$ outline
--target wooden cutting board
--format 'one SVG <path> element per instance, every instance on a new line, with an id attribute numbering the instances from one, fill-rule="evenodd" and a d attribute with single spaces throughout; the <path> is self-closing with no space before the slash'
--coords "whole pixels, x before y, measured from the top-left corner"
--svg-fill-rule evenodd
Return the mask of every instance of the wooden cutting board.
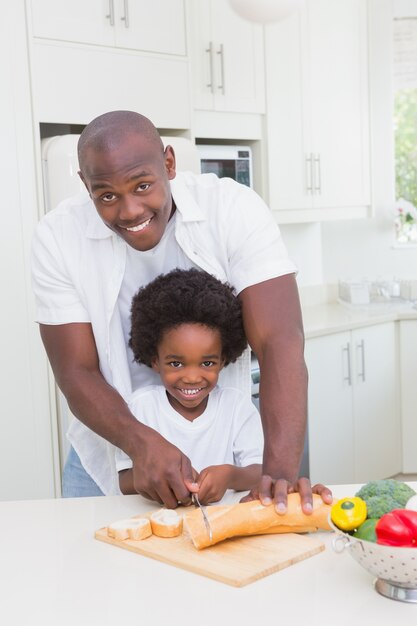
<path id="1" fill-rule="evenodd" d="M 174 538 L 161 538 L 153 535 L 141 541 L 127 540 L 119 541 L 108 536 L 106 527 L 95 532 L 96 539 L 190 571 L 236 587 L 241 587 L 321 552 L 326 547 L 319 539 L 310 535 L 289 534 L 271 535 L 262 535 L 229 539 L 203 550 L 197 550 L 186 533 Z"/>

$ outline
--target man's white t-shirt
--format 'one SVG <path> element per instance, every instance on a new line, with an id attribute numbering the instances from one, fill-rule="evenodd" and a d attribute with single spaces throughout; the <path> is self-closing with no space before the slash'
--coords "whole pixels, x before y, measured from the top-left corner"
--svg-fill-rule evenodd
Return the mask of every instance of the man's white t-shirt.
<path id="1" fill-rule="evenodd" d="M 128 403 L 130 409 L 139 421 L 155 430 L 190 458 L 193 468 L 199 472 L 211 465 L 229 464 L 244 467 L 248 465 L 262 463 L 263 445 L 263 436 L 260 416 L 256 408 L 247 396 L 237 389 L 216 387 L 209 395 L 206 409 L 199 417 L 192 421 L 187 420 L 172 407 L 168 399 L 166 389 L 161 385 L 154 385 L 134 392 Z M 116 449 L 115 457 L 117 471 L 132 467 L 132 460 L 122 451 Z"/>
<path id="2" fill-rule="evenodd" d="M 152 384 L 160 384 L 160 375 L 147 366 L 135 362 L 132 350 L 128 347 L 131 325 L 131 306 L 133 296 L 138 292 L 139 288 L 149 283 L 161 274 L 165 274 L 175 268 L 184 269 L 189 269 L 195 266 L 178 245 L 175 238 L 175 228 L 176 214 L 174 214 L 167 225 L 163 236 L 160 241 L 153 249 L 146 251 L 138 251 L 127 245 L 126 254 L 126 263 L 124 275 L 117 301 L 127 348 L 130 374 L 133 390 Z"/>

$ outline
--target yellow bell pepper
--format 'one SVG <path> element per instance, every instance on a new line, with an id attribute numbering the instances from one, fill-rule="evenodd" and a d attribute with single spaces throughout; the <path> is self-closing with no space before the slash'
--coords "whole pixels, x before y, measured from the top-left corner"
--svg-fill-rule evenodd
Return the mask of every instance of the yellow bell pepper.
<path id="1" fill-rule="evenodd" d="M 349 531 L 353 530 L 362 524 L 367 519 L 367 509 L 365 501 L 358 497 L 353 497 L 349 498 L 344 498 L 336 502 L 331 509 L 331 520 L 338 528 L 345 531 Z"/>

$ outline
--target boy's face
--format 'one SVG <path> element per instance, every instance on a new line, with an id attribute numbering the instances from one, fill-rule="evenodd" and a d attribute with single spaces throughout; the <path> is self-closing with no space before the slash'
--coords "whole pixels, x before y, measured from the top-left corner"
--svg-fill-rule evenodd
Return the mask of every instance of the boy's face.
<path id="1" fill-rule="evenodd" d="M 168 398 L 171 404 L 182 416 L 191 421 L 203 413 L 206 407 L 208 395 L 217 383 L 219 374 L 223 366 L 221 338 L 219 330 L 198 324 L 184 324 L 178 327 L 168 330 L 164 335 L 158 347 L 158 354 L 152 365 L 153 369 L 160 374 L 162 382 L 168 393 Z"/>
<path id="2" fill-rule="evenodd" d="M 83 170 L 80 175 L 90 195 L 100 217 L 107 226 L 136 250 L 145 251 L 155 247 L 159 242 L 173 211 L 173 205 L 169 181 L 175 177 L 175 156 L 170 146 L 163 153 L 161 148 L 137 133 L 128 136 L 118 145 L 99 151 L 91 147 L 86 150 Z"/>

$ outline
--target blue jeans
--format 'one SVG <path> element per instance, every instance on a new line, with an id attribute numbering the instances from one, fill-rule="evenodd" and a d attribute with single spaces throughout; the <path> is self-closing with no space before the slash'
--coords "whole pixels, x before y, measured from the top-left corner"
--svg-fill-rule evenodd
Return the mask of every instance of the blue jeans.
<path id="1" fill-rule="evenodd" d="M 80 459 L 75 451 L 71 446 L 64 466 L 62 482 L 62 496 L 66 498 L 69 497 L 80 497 L 103 496 L 104 494 L 82 465 Z"/>

